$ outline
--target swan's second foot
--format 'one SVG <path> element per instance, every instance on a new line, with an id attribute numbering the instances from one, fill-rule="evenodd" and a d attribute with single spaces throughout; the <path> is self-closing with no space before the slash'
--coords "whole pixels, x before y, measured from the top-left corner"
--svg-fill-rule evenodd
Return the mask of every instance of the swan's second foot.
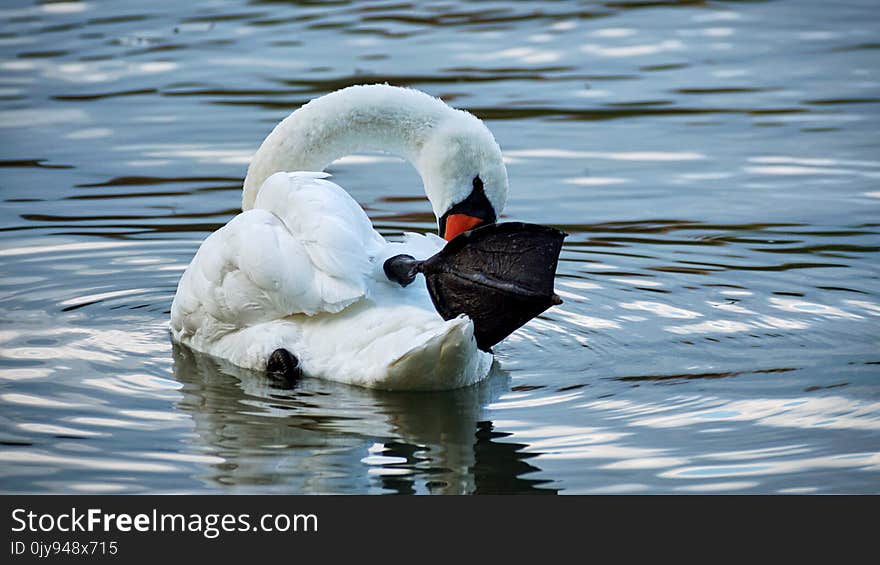
<path id="1" fill-rule="evenodd" d="M 269 357 L 267 364 L 267 372 L 271 377 L 282 379 L 293 384 L 301 378 L 302 374 L 297 357 L 285 349 L 281 348 L 274 351 Z"/>

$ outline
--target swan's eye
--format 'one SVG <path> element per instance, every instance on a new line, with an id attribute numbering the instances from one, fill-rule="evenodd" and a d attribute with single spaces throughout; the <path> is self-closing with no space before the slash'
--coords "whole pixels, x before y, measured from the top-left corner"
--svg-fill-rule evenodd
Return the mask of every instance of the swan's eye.
<path id="1" fill-rule="evenodd" d="M 473 180 L 472 185 L 474 190 L 478 190 L 482 191 L 483 189 L 483 183 L 478 174 Z"/>

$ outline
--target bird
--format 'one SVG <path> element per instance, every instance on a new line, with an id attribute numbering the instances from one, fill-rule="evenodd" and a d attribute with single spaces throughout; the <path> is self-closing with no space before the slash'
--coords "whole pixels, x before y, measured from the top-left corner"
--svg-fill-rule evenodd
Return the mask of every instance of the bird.
<path id="1" fill-rule="evenodd" d="M 497 221 L 508 197 L 508 177 L 500 146 L 482 120 L 419 90 L 381 84 L 350 86 L 310 100 L 277 124 L 252 157 L 243 186 L 241 212 L 203 241 L 179 282 L 171 309 L 170 329 L 173 341 L 241 367 L 293 379 L 306 375 L 381 390 L 447 390 L 471 385 L 487 377 L 493 362 L 492 353 L 477 347 L 473 322 L 464 314 L 445 321 L 437 312 L 424 284 L 400 285 L 387 277 L 382 267 L 387 259 L 402 254 L 426 260 L 459 234 Z M 379 151 L 402 157 L 416 168 L 437 221 L 438 234 L 405 233 L 399 241 L 388 241 L 376 231 L 361 206 L 323 170 L 335 160 L 362 151 Z"/>

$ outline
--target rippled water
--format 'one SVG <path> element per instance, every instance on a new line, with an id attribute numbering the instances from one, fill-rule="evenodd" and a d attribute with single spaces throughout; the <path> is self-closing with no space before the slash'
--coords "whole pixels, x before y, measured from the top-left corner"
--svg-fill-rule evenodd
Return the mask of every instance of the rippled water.
<path id="1" fill-rule="evenodd" d="M 7 492 L 114 492 L 595 493 L 599 492 L 878 493 L 880 484 L 880 236 L 880 11 L 873 2 L 796 2 L 333 2 L 4 2 L 0 15 L 0 154 L 3 205 L 0 211 L 0 490 Z M 556 288 L 566 301 L 498 346 L 494 375 L 478 387 L 441 394 L 388 394 L 307 379 L 292 391 L 171 345 L 166 320 L 178 279 L 202 239 L 237 213 L 247 159 L 275 123 L 310 98 L 351 84 L 382 81 L 424 89 L 485 119 L 506 152 L 512 190 L 506 217 L 558 226 L 569 232 Z M 398 160 L 372 155 L 344 159 L 331 167 L 337 182 L 351 190 L 384 234 L 434 229 L 416 172 Z"/>

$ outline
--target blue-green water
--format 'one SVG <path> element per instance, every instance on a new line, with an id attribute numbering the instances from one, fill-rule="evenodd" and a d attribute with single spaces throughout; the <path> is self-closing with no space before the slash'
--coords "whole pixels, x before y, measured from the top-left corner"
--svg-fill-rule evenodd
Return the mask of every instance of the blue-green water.
<path id="1" fill-rule="evenodd" d="M 872 0 L 837 2 L 796 0 L 769 2 L 232 2 L 5 2 L 0 10 L 0 313 L 0 492 L 489 493 L 493 492 L 626 493 L 880 493 L 880 139 L 880 11 Z M 292 391 L 171 346 L 166 320 L 178 279 L 202 239 L 237 213 L 247 160 L 276 122 L 311 98 L 353 83 L 383 82 L 420 88 L 484 118 L 506 153 L 512 187 L 506 218 L 559 226 L 569 232 L 556 284 L 565 301 L 499 345 L 492 379 L 477 387 L 444 394 L 386 394 L 307 379 Z M 346 159 L 332 166 L 333 179 L 357 197 L 384 235 L 435 228 L 416 172 L 398 160 L 372 155 Z"/>

